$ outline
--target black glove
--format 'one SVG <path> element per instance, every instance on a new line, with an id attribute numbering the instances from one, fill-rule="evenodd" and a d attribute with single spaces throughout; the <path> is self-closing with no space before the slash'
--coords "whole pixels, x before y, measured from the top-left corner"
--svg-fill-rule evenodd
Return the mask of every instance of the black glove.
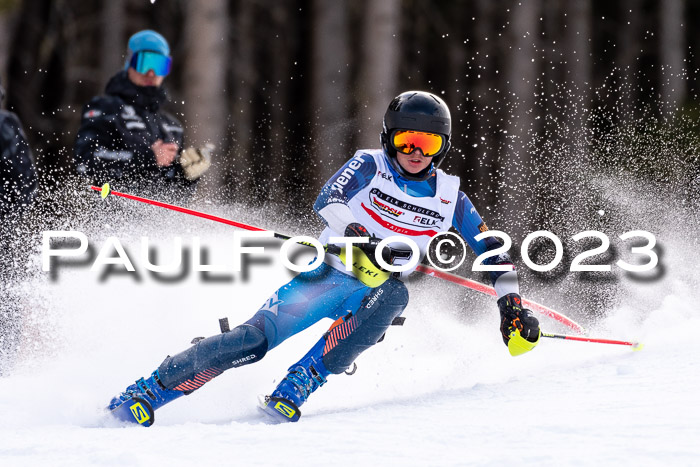
<path id="1" fill-rule="evenodd" d="M 355 245 L 361 249 L 372 263 L 373 265 L 382 270 L 385 270 L 378 263 L 376 259 L 376 246 L 380 243 L 381 239 L 369 233 L 367 229 L 360 223 L 350 223 L 345 230 L 345 237 L 364 237 L 369 238 L 369 243 L 357 244 Z M 382 257 L 387 264 L 392 264 L 392 252 L 390 248 L 385 247 L 382 252 Z"/>
<path id="2" fill-rule="evenodd" d="M 345 237 L 366 237 L 371 238 L 372 236 L 368 231 L 362 224 L 358 223 L 352 223 L 346 226 L 345 233 Z"/>
<path id="3" fill-rule="evenodd" d="M 501 318 L 500 328 L 504 343 L 508 346 L 511 337 L 515 331 L 519 331 L 519 335 L 527 341 L 535 344 L 539 341 L 540 334 L 539 321 L 533 316 L 531 311 L 522 307 L 522 301 L 520 296 L 515 293 L 510 293 L 498 299 L 497 303 L 499 307 Z"/>

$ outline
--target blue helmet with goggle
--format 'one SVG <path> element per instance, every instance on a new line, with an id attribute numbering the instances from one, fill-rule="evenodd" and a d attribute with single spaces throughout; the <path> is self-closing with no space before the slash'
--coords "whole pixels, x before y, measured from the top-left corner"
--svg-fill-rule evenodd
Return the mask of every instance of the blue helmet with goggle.
<path id="1" fill-rule="evenodd" d="M 165 38 L 160 34 L 152 30 L 143 30 L 131 36 L 128 43 L 127 55 L 125 65 L 125 69 L 132 68 L 138 72 L 145 74 L 151 69 L 158 76 L 165 76 L 170 73 L 171 65 L 170 48 Z"/>
<path id="2" fill-rule="evenodd" d="M 380 135 L 380 140 L 383 148 L 389 157 L 389 161 L 394 169 L 405 178 L 413 180 L 425 180 L 432 174 L 432 168 L 438 168 L 451 146 L 451 118 L 449 110 L 445 102 L 439 97 L 431 93 L 420 91 L 407 91 L 395 97 L 389 105 L 383 120 L 383 129 Z M 411 174 L 405 171 L 399 164 L 396 158 L 397 151 L 408 154 L 419 148 L 425 157 L 433 157 L 432 164 L 426 170 L 417 174 Z"/>

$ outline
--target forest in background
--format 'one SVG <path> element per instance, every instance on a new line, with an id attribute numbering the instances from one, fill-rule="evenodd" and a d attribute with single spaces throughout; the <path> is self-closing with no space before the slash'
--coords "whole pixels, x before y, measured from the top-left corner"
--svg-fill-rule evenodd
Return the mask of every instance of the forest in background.
<path id="1" fill-rule="evenodd" d="M 700 0 L 454 0 L 288 0 L 119 0 L 101 1 L 57 0 L 4 0 L 0 2 L 0 73 L 7 92 L 4 105 L 21 117 L 46 188 L 60 184 L 72 174 L 72 149 L 83 106 L 123 65 L 127 38 L 145 27 L 159 31 L 170 41 L 174 69 L 165 82 L 171 100 L 167 108 L 185 124 L 187 145 L 216 144 L 215 164 L 201 185 L 198 197 L 261 206 L 273 202 L 291 213 L 307 212 L 321 185 L 356 149 L 377 147 L 385 107 L 393 96 L 407 89 L 429 90 L 445 98 L 453 113 L 453 149 L 441 168 L 462 177 L 462 185 L 491 226 L 557 227 L 549 214 L 569 203 L 578 209 L 571 188 L 590 190 L 591 167 L 632 171 L 643 178 L 689 186 L 697 171 L 698 64 L 697 45 L 700 41 Z"/>

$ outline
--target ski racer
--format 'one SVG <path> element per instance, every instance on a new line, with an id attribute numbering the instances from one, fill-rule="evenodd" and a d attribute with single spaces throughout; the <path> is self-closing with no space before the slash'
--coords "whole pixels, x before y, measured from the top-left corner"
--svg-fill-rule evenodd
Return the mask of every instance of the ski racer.
<path id="1" fill-rule="evenodd" d="M 112 77 L 105 88 L 106 95 L 94 97 L 83 109 L 81 126 L 77 134 L 74 150 L 74 160 L 77 172 L 89 178 L 93 183 L 118 182 L 120 188 L 133 190 L 137 192 L 192 192 L 198 179 L 210 166 L 209 148 L 189 148 L 183 151 L 183 127 L 176 118 L 160 109 L 167 97 L 162 84 L 171 69 L 170 48 L 165 38 L 153 30 L 142 30 L 129 38 L 125 68 Z"/>
<path id="2" fill-rule="evenodd" d="M 332 237 L 364 237 L 369 241 L 353 248 L 353 272 L 345 271 L 346 255 L 326 255 L 324 263 L 314 270 L 302 273 L 276 291 L 249 320 L 230 330 L 223 328 L 221 334 L 197 341 L 192 347 L 165 359 L 149 377 L 139 379 L 111 401 L 108 408 L 117 419 L 149 426 L 153 423 L 155 410 L 177 398 L 191 393 L 228 369 L 257 362 L 280 343 L 324 318 L 334 319 L 332 326 L 309 351 L 288 369 L 288 373 L 270 395 L 260 400 L 263 410 L 280 421 L 298 421 L 301 414 L 299 409 L 312 393 L 325 384 L 330 376 L 347 371 L 360 354 L 381 340 L 391 324 L 396 322 L 408 303 L 408 292 L 403 280 L 411 271 L 382 275 L 378 264 L 376 246 L 380 238 L 402 235 L 415 241 L 423 258 L 430 238 L 454 226 L 477 255 L 502 246 L 492 236 L 476 243 L 473 237 L 487 228 L 466 194 L 459 190 L 459 178 L 448 175 L 438 168 L 450 148 L 451 120 L 448 107 L 439 97 L 426 92 L 410 91 L 401 94 L 392 100 L 384 117 L 380 149 L 358 151 L 323 187 L 313 207 L 327 225 L 320 238 L 324 244 Z M 540 337 L 539 323 L 528 310 L 521 307 L 516 271 L 490 273 L 497 294 L 502 338 L 514 355 L 534 349 Z M 394 265 L 406 264 L 411 256 L 394 244 L 382 251 L 384 262 Z M 490 257 L 492 264 L 512 264 L 507 254 Z"/>

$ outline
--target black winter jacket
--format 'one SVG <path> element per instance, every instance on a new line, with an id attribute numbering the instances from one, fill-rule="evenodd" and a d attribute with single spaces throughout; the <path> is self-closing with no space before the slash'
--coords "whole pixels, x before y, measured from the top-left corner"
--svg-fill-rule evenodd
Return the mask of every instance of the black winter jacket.
<path id="1" fill-rule="evenodd" d="M 85 175 L 98 185 L 110 182 L 115 190 L 126 189 L 138 191 L 156 191 L 160 188 L 177 187 L 193 187 L 194 183 L 185 179 L 178 155 L 171 166 L 158 167 L 151 146 L 157 139 L 177 143 L 181 152 L 183 141 L 183 128 L 179 121 L 170 114 L 160 111 L 160 106 L 166 99 L 166 93 L 162 87 L 138 87 L 129 80 L 126 71 L 119 71 L 106 85 L 106 95 L 95 97 L 84 107 L 81 124 L 75 143 L 74 156 L 77 173 Z"/>
<path id="2" fill-rule="evenodd" d="M 4 219 L 9 213 L 21 211 L 25 207 L 32 203 L 36 195 L 37 187 L 37 177 L 31 152 L 19 119 L 14 113 L 2 110 L 0 116 L 0 219 Z"/>

